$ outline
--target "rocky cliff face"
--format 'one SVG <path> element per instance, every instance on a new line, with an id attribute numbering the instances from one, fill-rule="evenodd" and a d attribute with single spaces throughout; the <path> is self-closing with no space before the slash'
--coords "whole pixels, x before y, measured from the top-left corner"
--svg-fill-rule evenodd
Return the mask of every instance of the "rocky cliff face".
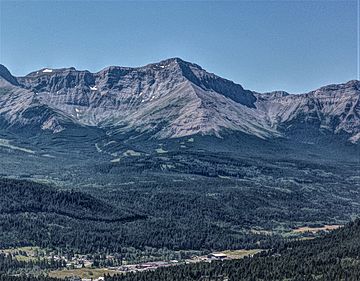
<path id="1" fill-rule="evenodd" d="M 0 64 L 0 82 L 1 82 L 0 86 L 4 85 L 9 84 L 16 86 L 19 86 L 19 84 L 17 80 L 14 76 L 12 76 L 8 69 L 4 66 Z"/>
<path id="2" fill-rule="evenodd" d="M 198 65 L 186 62 L 177 58 L 137 68 L 111 66 L 96 73 L 85 71 L 79 71 L 74 68 L 54 69 L 42 69 L 31 73 L 24 77 L 14 78 L 4 66 L 0 66 L 0 115 L 3 127 L 34 126 L 42 130 L 49 130 L 56 134 L 65 130 L 67 125 L 93 126 L 103 129 L 109 134 L 132 132 L 139 134 L 146 133 L 156 138 L 175 138 L 197 134 L 222 136 L 225 131 L 238 131 L 261 138 L 293 137 L 297 134 L 315 133 L 322 134 L 343 134 L 352 142 L 357 142 L 360 137 L 359 99 L 360 95 L 360 81 L 353 81 L 343 84 L 326 86 L 306 94 L 292 95 L 281 91 L 262 94 L 243 89 L 240 85 L 207 72 Z"/>
<path id="3" fill-rule="evenodd" d="M 306 129 L 318 130 L 318 132 L 339 134 L 344 133 L 350 135 L 350 141 L 354 142 L 358 141 L 360 129 L 360 120 L 359 116 L 360 110 L 360 82 L 354 80 L 343 84 L 326 86 L 306 94 L 298 95 L 290 95 L 286 94 L 276 95 L 272 95 L 270 98 L 266 95 L 258 95 L 257 107 L 266 113 L 268 119 L 272 126 L 285 134 L 292 132 L 298 128 L 302 128 L 301 133 L 306 134 Z"/>

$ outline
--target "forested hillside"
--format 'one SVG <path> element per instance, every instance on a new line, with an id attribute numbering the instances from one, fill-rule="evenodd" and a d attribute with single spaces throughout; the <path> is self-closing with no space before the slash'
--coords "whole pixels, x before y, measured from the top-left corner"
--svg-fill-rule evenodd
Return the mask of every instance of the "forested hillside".
<path id="1" fill-rule="evenodd" d="M 260 253 L 252 257 L 236 260 L 206 262 L 162 268 L 152 271 L 124 274 L 113 276 L 106 276 L 106 281 L 197 281 L 201 280 L 218 281 L 233 281 L 237 280 L 248 281 L 269 281 L 273 280 L 292 281 L 358 281 L 360 277 L 360 219 L 346 226 L 323 236 L 312 240 L 300 240 L 291 242 L 275 249 Z M 11 277 L 5 274 L 10 268 L 29 267 L 28 263 L 18 262 L 0 255 L 0 281 L 54 281 L 61 280 L 48 277 L 40 277 L 36 278 L 27 276 Z M 48 263 L 43 263 L 41 268 L 51 268 L 59 265 Z"/>
<path id="2" fill-rule="evenodd" d="M 0 275 L 0 281 L 61 281 L 61 279 L 56 278 L 52 278 L 43 276 L 39 277 L 25 276 L 16 276 Z"/>
<path id="3" fill-rule="evenodd" d="M 111 245 L 117 243 L 114 239 L 109 241 L 109 235 L 102 234 L 101 230 L 107 225 L 111 226 L 116 225 L 121 228 L 122 225 L 129 222 L 146 219 L 146 217 L 116 206 L 111 205 L 95 198 L 85 193 L 73 191 L 61 191 L 45 185 L 32 182 L 7 179 L 0 179 L 0 249 L 10 247 L 34 245 L 44 247 L 60 247 L 74 249 L 80 249 L 84 252 L 94 252 L 107 243 Z M 88 236 L 88 240 L 83 239 Z"/>
<path id="4" fill-rule="evenodd" d="M 182 281 L 215 280 L 220 281 L 227 280 L 231 281 L 240 280 L 244 281 L 263 280 L 312 281 L 310 280 L 336 281 L 341 280 L 352 281 L 356 281 L 360 279 L 360 219 L 343 228 L 317 239 L 294 241 L 276 249 L 261 253 L 252 258 L 245 258 L 241 260 L 221 261 L 217 261 L 209 263 L 202 263 L 165 268 L 141 273 L 121 275 L 106 278 L 109 281 Z"/>
<path id="5" fill-rule="evenodd" d="M 272 237 L 259 233 L 249 234 L 245 232 L 228 232 L 215 225 L 214 216 L 224 216 L 213 212 L 218 203 L 212 208 L 197 198 L 196 194 L 189 195 L 185 201 L 185 194 L 179 194 L 176 198 L 168 192 L 162 192 L 149 199 L 146 190 L 141 194 L 132 190 L 123 193 L 113 194 L 113 198 L 120 198 L 110 203 L 96 198 L 86 193 L 77 191 L 62 191 L 45 185 L 32 182 L 6 179 L 0 179 L 0 190 L 2 195 L 0 199 L 0 248 L 24 246 L 38 246 L 44 248 L 59 248 L 73 250 L 82 253 L 118 253 L 128 246 L 142 249 L 146 246 L 157 248 L 167 248 L 173 250 L 198 250 L 215 248 L 244 247 L 262 247 L 267 248 L 275 245 L 281 241 L 280 237 L 276 235 Z M 165 214 L 159 212 L 159 207 L 168 210 Z M 137 208 L 129 212 L 130 203 Z M 198 216 L 204 216 L 204 210 L 207 214 L 203 220 L 199 220 Z M 198 207 L 191 209 L 190 202 Z"/>
<path id="6" fill-rule="evenodd" d="M 2 195 L 0 199 L 0 213 L 5 214 L 38 213 L 49 213 L 61 215 L 77 219 L 109 222 L 124 221 L 128 221 L 138 218 L 130 213 L 132 212 L 121 209 L 115 207 L 84 193 L 73 191 L 59 191 L 44 185 L 38 184 L 33 182 L 4 179 L 0 179 L 0 191 Z"/>

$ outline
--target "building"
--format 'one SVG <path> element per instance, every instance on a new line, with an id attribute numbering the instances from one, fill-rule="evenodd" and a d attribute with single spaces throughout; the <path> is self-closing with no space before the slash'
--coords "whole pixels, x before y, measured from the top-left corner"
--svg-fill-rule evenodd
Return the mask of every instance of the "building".
<path id="1" fill-rule="evenodd" d="M 222 253 L 213 253 L 209 255 L 208 254 L 208 258 L 220 260 L 226 259 L 227 257 L 227 255 Z"/>

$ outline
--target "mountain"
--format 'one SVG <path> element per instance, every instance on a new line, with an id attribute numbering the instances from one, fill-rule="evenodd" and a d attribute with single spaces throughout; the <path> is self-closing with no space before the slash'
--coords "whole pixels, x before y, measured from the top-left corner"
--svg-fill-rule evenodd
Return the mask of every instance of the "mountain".
<path id="1" fill-rule="evenodd" d="M 245 89 L 240 85 L 212 74 L 195 64 L 173 58 L 138 68 L 110 66 L 96 73 L 68 68 L 54 69 L 44 68 L 30 73 L 23 77 L 14 77 L 4 66 L 0 66 L 0 191 L 3 196 L 0 200 L 0 247 L 34 246 L 65 249 L 82 253 L 135 253 L 150 251 L 178 253 L 185 251 L 220 251 L 228 249 L 276 248 L 287 239 L 303 237 L 296 230 L 304 226 L 342 225 L 360 214 L 359 172 L 360 140 L 360 82 L 355 80 L 342 84 L 325 86 L 311 92 L 297 95 L 281 91 L 261 93 Z M 305 260 L 299 253 L 279 250 L 279 254 L 288 257 L 293 253 Z M 265 258 L 265 262 L 271 267 L 274 260 Z M 280 267 L 287 259 L 280 259 L 280 263 L 273 266 Z"/>
<path id="2" fill-rule="evenodd" d="M 258 108 L 266 112 L 268 118 L 273 126 L 287 135 L 295 133 L 308 134 L 312 129 L 316 133 L 320 132 L 324 133 L 326 132 L 336 134 L 347 134 L 350 136 L 349 140 L 356 143 L 360 137 L 359 131 L 360 127 L 360 121 L 359 117 L 360 109 L 360 85 L 359 81 L 354 80 L 343 84 L 333 85 L 329 85 L 303 95 L 290 95 L 284 92 L 259 95 L 257 104 Z"/>
<path id="3" fill-rule="evenodd" d="M 360 120 L 359 116 L 360 104 L 360 82 L 354 80 L 343 84 L 326 86 L 306 94 L 292 95 L 281 91 L 261 94 L 245 89 L 240 85 L 207 72 L 198 65 L 183 61 L 177 57 L 141 67 L 135 68 L 111 66 L 96 73 L 77 70 L 73 68 L 51 69 L 47 68 L 32 72 L 24 77 L 13 77 L 5 67 L 1 65 L 0 72 L 1 79 L 0 112 L 2 128 L 31 128 L 58 134 L 72 126 L 86 128 L 90 127 L 102 130 L 105 134 L 113 136 L 127 134 L 133 137 L 144 135 L 156 139 L 171 139 L 197 135 L 212 135 L 220 138 L 232 132 L 238 132 L 261 139 L 271 139 L 284 138 L 297 139 L 301 136 L 303 142 L 310 142 L 329 134 L 342 137 L 348 142 L 356 143 L 360 138 Z"/>
<path id="4" fill-rule="evenodd" d="M 14 76 L 12 76 L 8 69 L 4 66 L 0 64 L 0 81 L 11 84 L 17 86 L 19 86 L 19 84 L 17 80 Z"/>

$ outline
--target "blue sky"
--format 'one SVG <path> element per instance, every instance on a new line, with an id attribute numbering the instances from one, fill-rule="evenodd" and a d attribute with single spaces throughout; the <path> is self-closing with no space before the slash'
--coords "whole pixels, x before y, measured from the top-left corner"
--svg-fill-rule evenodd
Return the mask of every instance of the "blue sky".
<path id="1" fill-rule="evenodd" d="M 294 93 L 305 92 L 326 84 L 343 82 L 357 78 L 357 1 L 349 1 L 192 1 L 183 2 L 175 1 L 126 1 L 0 1 L 0 63 L 6 65 L 14 75 L 20 76 L 43 67 L 65 67 L 74 66 L 78 69 L 86 69 L 95 72 L 109 65 L 139 66 L 171 57 L 180 57 L 185 60 L 197 63 L 209 71 L 236 82 L 251 90 L 264 91 L 279 89 Z"/>

